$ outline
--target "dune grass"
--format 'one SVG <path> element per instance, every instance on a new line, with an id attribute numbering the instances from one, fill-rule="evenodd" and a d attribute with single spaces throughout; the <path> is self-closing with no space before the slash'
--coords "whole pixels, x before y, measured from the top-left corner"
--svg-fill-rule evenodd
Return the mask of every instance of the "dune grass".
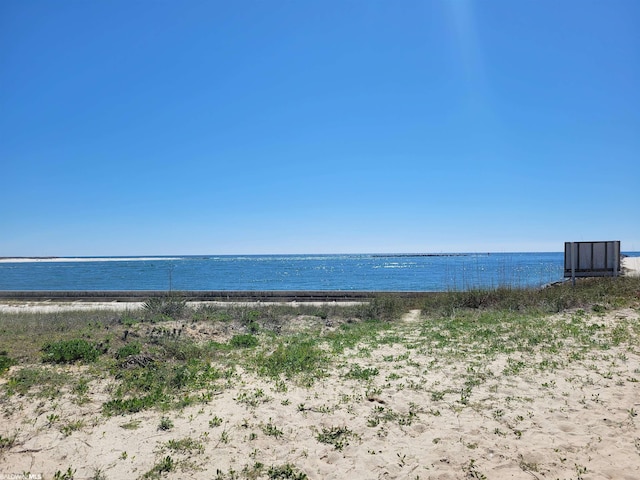
<path id="1" fill-rule="evenodd" d="M 0 373 L 9 377 L 3 391 L 8 394 L 60 395 L 71 381 L 65 369 L 45 364 L 87 363 L 95 374 L 117 382 L 102 410 L 109 415 L 130 413 L 151 408 L 171 409 L 205 401 L 234 381 L 237 365 L 274 381 L 309 385 L 326 375 L 327 368 L 346 352 L 357 348 L 363 357 L 382 345 L 405 342 L 408 349 L 437 352 L 439 358 L 536 352 L 549 356 L 571 346 L 576 357 L 593 348 L 602 349 L 640 337 L 640 325 L 622 322 L 613 330 L 587 320 L 586 312 L 597 314 L 625 306 L 637 307 L 640 300 L 640 278 L 584 279 L 574 288 L 567 284 L 540 289 L 507 289 L 449 292 L 404 298 L 391 295 L 380 295 L 367 304 L 352 306 L 271 305 L 190 307 L 181 299 L 148 302 L 144 310 L 125 312 L 86 312 L 1 314 L 0 319 Z M 418 337 L 409 339 L 399 319 L 412 308 L 422 311 Z M 342 375 L 349 379 L 369 381 L 378 375 L 377 371 L 353 364 Z M 283 328 L 300 318 L 306 318 L 307 330 L 283 333 Z M 569 309 L 576 311 L 569 321 L 552 319 L 549 314 Z M 519 364 L 513 363 L 508 369 L 517 370 Z M 229 332 L 225 342 L 218 338 Z"/>
<path id="2" fill-rule="evenodd" d="M 369 448 L 395 428 L 401 431 L 422 422 L 479 411 L 489 424 L 497 443 L 503 438 L 524 439 L 532 421 L 525 406 L 532 400 L 504 391 L 510 383 L 535 378 L 541 394 L 563 396 L 551 373 L 578 365 L 590 374 L 565 380 L 584 392 L 584 408 L 601 401 L 591 387 L 595 378 L 622 385 L 640 383 L 640 369 L 625 368 L 626 355 L 640 355 L 640 323 L 632 312 L 640 312 L 640 278 L 581 280 L 575 288 L 567 284 L 538 289 L 471 290 L 405 297 L 382 294 L 366 304 L 349 306 L 275 305 L 207 305 L 193 308 L 179 300 L 180 307 L 166 306 L 172 299 L 132 312 L 70 312 L 51 314 L 0 314 L 0 401 L 8 416 L 22 398 L 38 406 L 41 430 L 58 430 L 66 438 L 101 420 L 69 417 L 57 406 L 69 400 L 77 407 L 89 403 L 102 419 L 124 416 L 117 424 L 125 430 L 142 428 L 136 412 L 155 409 L 158 433 L 177 433 L 181 416 L 215 404 L 214 397 L 231 390 L 234 396 L 227 399 L 248 411 L 242 424 L 229 423 L 228 412 L 209 412 L 203 423 L 207 432 L 163 440 L 157 447 L 155 463 L 140 471 L 141 478 L 162 478 L 204 465 L 207 449 L 216 442 L 216 448 L 267 436 L 276 444 L 286 444 L 291 431 L 281 419 L 259 417 L 265 405 L 290 405 L 292 419 L 297 415 L 328 420 L 308 433 L 319 446 L 344 455 L 356 447 Z M 243 470 L 215 471 L 215 478 L 307 478 L 307 474 L 291 463 L 261 463 L 255 457 L 245 458 Z M 287 392 L 317 392 L 313 386 L 342 385 L 340 397 L 318 399 L 312 394 L 301 403 Z M 466 458 L 461 476 L 483 478 L 482 464 Z M 415 394 L 407 404 L 390 404 L 388 398 L 403 390 Z M 0 454 L 12 448 L 16 437 L 11 432 L 0 437 Z M 330 415 L 339 410 L 350 412 L 349 421 L 329 421 Z M 398 451 L 396 464 L 403 469 L 414 460 Z M 539 466 L 521 459 L 523 472 L 536 472 Z M 466 450 L 473 451 L 478 443 L 460 438 Z M 637 412 L 632 410 L 625 421 L 632 423 Z M 442 440 L 434 436 L 434 447 Z"/>

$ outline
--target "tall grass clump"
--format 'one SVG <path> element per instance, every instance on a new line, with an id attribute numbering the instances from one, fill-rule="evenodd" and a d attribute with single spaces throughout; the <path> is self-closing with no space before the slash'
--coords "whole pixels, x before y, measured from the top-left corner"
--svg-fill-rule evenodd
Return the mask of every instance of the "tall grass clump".
<path id="1" fill-rule="evenodd" d="M 151 316 L 152 319 L 173 319 L 181 318 L 187 311 L 187 303 L 185 298 L 179 295 L 171 293 L 163 296 L 150 298 L 142 305 L 147 314 Z"/>
<path id="2" fill-rule="evenodd" d="M 555 313 L 574 308 L 585 308 L 599 303 L 603 308 L 626 306 L 635 299 L 640 299 L 640 278 L 634 277 L 619 277 L 617 278 L 592 278 L 579 280 L 574 287 L 569 283 L 554 284 L 543 288 L 518 288 L 502 287 L 494 289 L 472 289 L 464 291 L 457 291 L 437 293 L 423 297 L 422 308 L 427 312 L 450 315 L 459 310 L 469 309 L 521 311 L 527 311 L 543 313 Z"/>
<path id="3" fill-rule="evenodd" d="M 407 299 L 400 298 L 396 296 L 388 294 L 389 295 L 377 295 L 369 302 L 362 304 L 357 309 L 357 315 L 364 320 L 372 320 L 391 321 L 399 319 L 409 308 Z"/>

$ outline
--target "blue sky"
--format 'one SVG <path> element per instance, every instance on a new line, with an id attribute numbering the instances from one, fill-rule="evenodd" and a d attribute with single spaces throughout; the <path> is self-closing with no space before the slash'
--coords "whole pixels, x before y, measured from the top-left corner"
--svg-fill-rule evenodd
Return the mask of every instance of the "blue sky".
<path id="1" fill-rule="evenodd" d="M 335 1 L 293 1 L 3 0 L 0 9 L 0 256 L 420 252 L 493 251 L 562 251 L 564 241 L 621 240 L 623 250 L 640 250 L 640 4 L 637 0 Z"/>

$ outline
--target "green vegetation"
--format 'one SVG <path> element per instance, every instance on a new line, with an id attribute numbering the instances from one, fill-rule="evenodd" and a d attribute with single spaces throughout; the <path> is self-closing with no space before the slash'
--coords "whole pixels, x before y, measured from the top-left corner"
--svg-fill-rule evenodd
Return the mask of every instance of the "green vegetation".
<path id="1" fill-rule="evenodd" d="M 343 356 L 356 355 L 360 360 L 341 364 L 342 376 L 366 384 L 367 394 L 374 397 L 381 371 L 360 361 L 384 345 L 406 344 L 406 353 L 383 359 L 397 365 L 412 365 L 411 351 L 437 354 L 437 361 L 483 355 L 488 359 L 500 355 L 509 356 L 502 373 L 511 377 L 524 371 L 560 368 L 563 361 L 553 356 L 571 345 L 573 359 L 583 359 L 589 350 L 631 344 L 640 337 L 640 325 L 620 318 L 613 328 L 589 319 L 626 306 L 638 306 L 640 279 L 627 277 L 580 280 L 574 289 L 568 283 L 541 289 L 514 289 L 506 288 L 405 296 L 381 295 L 364 304 L 351 306 L 329 305 L 204 305 L 192 309 L 180 295 L 151 298 L 140 312 L 84 312 L 3 314 L 0 318 L 0 375 L 16 364 L 2 390 L 6 393 L 51 398 L 70 392 L 76 396 L 74 401 L 79 405 L 92 399 L 92 386 L 88 379 L 96 375 L 116 381 L 101 409 L 105 415 L 121 415 L 153 408 L 176 409 L 209 400 L 233 383 L 238 367 L 256 373 L 273 382 L 277 392 L 286 392 L 291 381 L 307 387 L 326 375 L 330 366 Z M 474 387 L 487 380 L 486 373 L 480 370 L 469 373 L 455 395 L 457 404 L 466 405 L 473 401 Z M 386 381 L 412 389 L 424 389 L 417 381 L 404 379 L 400 372 L 385 372 Z M 73 362 L 92 369 L 91 377 L 74 381 L 65 366 Z M 453 401 L 454 394 L 443 389 L 427 388 L 433 401 Z M 421 312 L 415 323 L 406 325 L 398 321 L 412 308 Z M 526 362 L 518 356 L 535 352 L 541 357 L 537 363 Z M 571 308 L 569 320 L 548 315 Z M 255 398 L 249 395 L 241 402 L 257 405 L 267 397 Z M 35 365 L 42 359 L 47 365 Z"/>
<path id="2" fill-rule="evenodd" d="M 141 346 L 139 342 L 133 342 L 122 347 L 117 350 L 116 355 L 116 359 L 123 359 L 131 355 L 135 355 L 140 354 L 141 350 Z"/>
<path id="3" fill-rule="evenodd" d="M 309 382 L 313 382 L 314 379 L 323 376 L 324 372 L 323 368 L 326 364 L 328 359 L 324 352 L 319 348 L 317 340 L 311 338 L 297 337 L 293 337 L 285 341 L 280 342 L 272 353 L 261 353 L 255 357 L 255 364 L 259 373 L 274 378 L 278 378 L 282 375 L 288 379 L 292 379 L 298 376 L 302 376 Z"/>
<path id="4" fill-rule="evenodd" d="M 15 359 L 9 358 L 6 351 L 1 351 L 0 354 L 0 375 L 1 375 L 9 369 L 9 368 L 17 363 Z"/>
<path id="5" fill-rule="evenodd" d="M 344 375 L 347 378 L 359 380 L 369 380 L 379 374 L 379 370 L 376 368 L 363 368 L 357 364 L 352 366 L 348 372 Z"/>
<path id="6" fill-rule="evenodd" d="M 276 438 L 283 436 L 283 432 L 281 429 L 277 428 L 277 426 L 272 423 L 271 419 L 270 418 L 268 423 L 262 426 L 262 430 L 264 434 L 268 436 L 272 436 Z"/>
<path id="7" fill-rule="evenodd" d="M 458 310 L 475 309 L 545 313 L 555 313 L 574 308 L 595 308 L 599 314 L 611 308 L 622 307 L 638 299 L 638 292 L 640 288 L 640 277 L 619 277 L 617 278 L 598 278 L 580 279 L 574 288 L 568 283 L 555 284 L 542 289 L 530 288 L 516 288 L 502 287 L 495 289 L 472 289 L 464 291 L 446 292 L 425 296 L 420 306 L 424 311 L 436 314 L 450 314 Z"/>
<path id="8" fill-rule="evenodd" d="M 179 453 L 190 453 L 194 452 L 198 453 L 202 453 L 204 449 L 202 442 L 193 439 L 189 437 L 178 440 L 169 440 L 166 444 L 166 448 L 172 451 Z"/>
<path id="9" fill-rule="evenodd" d="M 319 442 L 333 445 L 336 450 L 342 451 L 345 447 L 349 445 L 349 439 L 357 438 L 357 435 L 345 426 L 335 426 L 330 428 L 323 427 L 321 431 L 317 433 L 316 438 Z"/>
<path id="10" fill-rule="evenodd" d="M 354 443 L 394 437 L 400 431 L 417 436 L 425 424 L 449 421 L 462 414 L 481 415 L 493 440 L 528 438 L 533 427 L 533 400 L 520 395 L 519 382 L 529 382 L 542 397 L 561 398 L 570 388 L 584 395 L 579 408 L 596 408 L 609 401 L 590 386 L 614 387 L 640 381 L 637 356 L 640 352 L 640 278 L 581 280 L 576 287 L 558 285 L 538 290 L 500 289 L 404 296 L 383 295 L 361 305 L 207 305 L 191 308 L 180 296 L 148 301 L 145 309 L 135 312 L 72 312 L 49 314 L 0 314 L 0 401 L 7 416 L 29 403 L 34 412 L 33 429 L 78 439 L 105 419 L 97 415 L 69 414 L 68 405 L 111 416 L 154 410 L 161 413 L 130 416 L 115 422 L 134 436 L 158 428 L 155 463 L 135 473 L 151 479 L 166 477 L 169 472 L 208 469 L 218 452 L 229 452 L 237 441 L 254 450 L 243 463 L 222 463 L 211 477 L 221 479 L 307 479 L 307 475 L 290 463 L 269 466 L 264 439 L 274 448 L 290 448 L 291 441 L 305 435 L 323 444 L 314 449 L 345 451 Z M 483 479 L 485 466 L 468 456 L 456 466 L 461 476 Z M 381 446 L 370 450 L 371 455 L 384 454 L 407 472 L 413 459 L 401 451 L 383 452 Z M 617 420 L 620 428 L 632 428 L 638 421 L 637 407 L 629 405 Z M 0 436 L 0 454 L 4 454 L 27 436 L 19 430 L 12 436 Z M 457 437 L 469 454 L 482 447 L 482 440 Z M 231 398 L 247 412 L 242 420 L 224 409 Z M 527 458 L 517 463 L 524 472 L 544 471 Z M 287 458 L 300 459 L 310 454 L 296 443 Z M 118 460 L 132 464 L 136 454 L 129 444 Z M 454 448 L 448 435 L 438 434 L 432 444 Z M 293 430 L 289 416 L 305 420 L 311 428 Z M 188 425 L 190 437 L 168 439 Z M 58 478 L 74 478 L 72 467 L 57 473 Z M 567 369 L 565 376 L 550 376 L 560 369 Z M 98 469 L 94 479 L 107 475 Z M 318 388 L 305 391 L 316 381 Z"/>
<path id="11" fill-rule="evenodd" d="M 147 479 L 157 479 L 161 478 L 162 474 L 171 472 L 176 469 L 176 463 L 171 456 L 166 456 L 153 466 L 153 468 L 144 474 L 142 478 Z"/>
<path id="12" fill-rule="evenodd" d="M 54 480 L 72 480 L 76 477 L 75 476 L 76 469 L 71 470 L 73 469 L 71 467 L 67 467 L 69 468 L 64 472 L 60 471 L 61 470 L 56 471 L 53 477 Z"/>
<path id="13" fill-rule="evenodd" d="M 222 420 L 220 417 L 216 416 L 213 417 L 213 418 L 209 420 L 209 426 L 212 428 L 222 425 Z"/>
<path id="14" fill-rule="evenodd" d="M 61 389 L 68 384 L 72 377 L 66 373 L 57 371 L 50 368 L 30 367 L 23 367 L 15 372 L 9 379 L 6 385 L 6 390 L 9 395 L 14 394 L 25 395 L 31 392 L 38 397 L 53 398 L 59 396 Z"/>
<path id="15" fill-rule="evenodd" d="M 72 363 L 77 361 L 92 362 L 96 360 L 100 353 L 95 345 L 83 339 L 74 339 L 70 340 L 48 343 L 42 348 L 44 362 L 59 363 Z"/>
<path id="16" fill-rule="evenodd" d="M 128 430 L 135 430 L 139 428 L 141 424 L 141 420 L 132 420 L 130 421 L 120 425 L 121 428 Z"/>
<path id="17" fill-rule="evenodd" d="M 234 335 L 229 342 L 232 347 L 239 348 L 249 348 L 256 347 L 259 342 L 255 336 L 251 334 L 243 334 L 239 335 Z"/>
<path id="18" fill-rule="evenodd" d="M 152 321 L 155 321 L 180 318 L 187 310 L 187 306 L 186 299 L 180 296 L 172 294 L 169 294 L 161 297 L 153 297 L 147 300 L 144 304 L 144 310 Z"/>
<path id="19" fill-rule="evenodd" d="M 6 437 L 2 437 L 4 436 L 0 435 L 0 453 L 2 453 L 2 451 L 10 449 L 14 444 L 16 438 L 16 434 Z"/>
<path id="20" fill-rule="evenodd" d="M 289 464 L 278 466 L 271 466 L 268 470 L 268 475 L 269 479 L 274 480 L 305 480 L 308 478 L 307 475 L 302 472 L 297 471 L 297 470 L 293 465 Z"/>
<path id="21" fill-rule="evenodd" d="M 174 423 L 167 417 L 162 417 L 159 424 L 158 429 L 162 431 L 166 431 L 170 430 L 174 427 Z"/>

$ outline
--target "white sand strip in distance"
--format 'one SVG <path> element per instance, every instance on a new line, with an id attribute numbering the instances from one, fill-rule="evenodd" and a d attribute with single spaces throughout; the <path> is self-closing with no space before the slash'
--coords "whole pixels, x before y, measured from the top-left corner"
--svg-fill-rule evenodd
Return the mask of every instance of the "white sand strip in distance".
<path id="1" fill-rule="evenodd" d="M 622 260 L 622 265 L 625 275 L 632 276 L 640 276 L 640 257 L 624 257 Z"/>
<path id="2" fill-rule="evenodd" d="M 0 263 L 56 263 L 79 262 L 126 262 L 135 261 L 172 261 L 181 260 L 181 257 L 14 257 L 7 257 L 5 258 L 0 258 Z"/>

